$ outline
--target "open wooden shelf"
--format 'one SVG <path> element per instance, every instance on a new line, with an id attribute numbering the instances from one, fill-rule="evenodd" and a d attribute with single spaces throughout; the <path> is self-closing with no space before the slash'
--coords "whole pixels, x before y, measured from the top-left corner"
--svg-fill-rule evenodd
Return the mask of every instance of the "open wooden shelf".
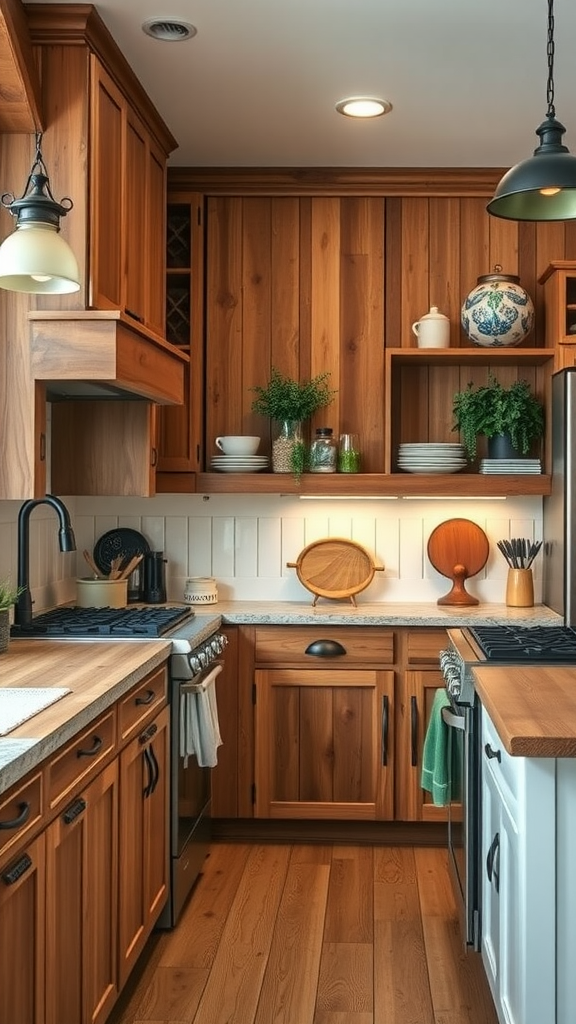
<path id="1" fill-rule="evenodd" d="M 543 474 L 505 475 L 486 475 L 471 473 L 421 475 L 406 473 L 380 474 L 330 474 L 330 479 L 316 474 L 304 474 L 299 482 L 289 474 L 261 473 L 233 474 L 229 473 L 199 473 L 196 479 L 196 493 L 300 494 L 308 496 L 318 495 L 324 497 L 443 497 L 492 497 L 549 495 L 551 490 L 551 477 Z"/>

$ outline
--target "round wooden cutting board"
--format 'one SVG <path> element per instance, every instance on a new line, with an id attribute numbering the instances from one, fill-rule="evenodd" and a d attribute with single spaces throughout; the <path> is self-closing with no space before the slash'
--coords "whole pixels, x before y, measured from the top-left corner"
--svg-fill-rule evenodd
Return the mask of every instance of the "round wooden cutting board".
<path id="1" fill-rule="evenodd" d="M 485 566 L 489 552 L 489 541 L 481 527 L 468 519 L 454 518 L 441 523 L 432 532 L 429 538 L 427 549 L 430 562 L 439 573 L 451 579 L 453 584 L 450 592 L 436 601 L 440 605 L 476 605 L 480 601 L 467 592 L 464 584 L 466 579 L 478 573 Z"/>
<path id="2" fill-rule="evenodd" d="M 365 589 L 371 582 L 376 571 L 384 571 L 384 566 L 375 565 L 371 555 L 359 544 L 348 539 L 328 538 L 310 544 L 300 553 L 295 563 L 287 563 L 288 567 L 295 568 L 300 582 L 315 595 L 314 606 L 319 596 L 331 599 L 350 599 L 355 606 L 354 595 Z"/>

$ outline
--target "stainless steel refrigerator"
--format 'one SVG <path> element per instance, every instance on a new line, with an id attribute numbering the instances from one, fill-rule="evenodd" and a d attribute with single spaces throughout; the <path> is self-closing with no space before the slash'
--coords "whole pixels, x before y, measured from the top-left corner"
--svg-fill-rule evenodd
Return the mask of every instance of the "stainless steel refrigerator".
<path id="1" fill-rule="evenodd" d="M 544 498 L 543 548 L 544 552 L 543 567 L 543 601 L 564 617 L 566 625 L 576 627 L 576 366 L 557 371 L 552 377 L 551 429 L 552 433 L 552 494 Z"/>

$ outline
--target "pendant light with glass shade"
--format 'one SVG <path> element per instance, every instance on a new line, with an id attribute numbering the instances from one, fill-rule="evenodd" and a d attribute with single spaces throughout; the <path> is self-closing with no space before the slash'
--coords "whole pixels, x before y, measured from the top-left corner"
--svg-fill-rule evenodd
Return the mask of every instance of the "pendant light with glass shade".
<path id="1" fill-rule="evenodd" d="M 556 118 L 554 102 L 554 23 L 553 0 L 548 0 L 547 63 L 548 67 L 547 94 L 548 109 L 545 119 L 536 131 L 541 141 L 532 156 L 516 165 L 506 173 L 497 186 L 494 197 L 487 207 L 488 213 L 498 217 L 520 221 L 558 221 L 576 218 L 576 159 L 562 143 L 562 137 L 566 129 Z"/>
<path id="2" fill-rule="evenodd" d="M 36 133 L 36 153 L 23 195 L 17 200 L 12 192 L 0 195 L 0 202 L 16 220 L 16 228 L 0 246 L 0 287 L 12 291 L 42 294 L 62 294 L 76 292 L 80 287 L 80 276 L 77 261 L 70 247 L 60 234 L 60 219 L 74 207 L 71 199 L 64 197 L 60 203 L 56 201 L 52 193 L 46 167 L 41 152 L 42 133 Z"/>

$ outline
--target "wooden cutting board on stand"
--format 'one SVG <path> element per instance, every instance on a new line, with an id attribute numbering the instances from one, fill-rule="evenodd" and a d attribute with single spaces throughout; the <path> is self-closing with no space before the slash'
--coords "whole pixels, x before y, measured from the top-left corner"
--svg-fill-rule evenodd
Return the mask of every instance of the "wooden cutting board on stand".
<path id="1" fill-rule="evenodd" d="M 370 584 L 376 571 L 384 571 L 384 566 L 375 565 L 372 557 L 359 543 L 343 538 L 327 538 L 310 544 L 300 553 L 295 563 L 289 562 L 287 566 L 296 569 L 300 582 L 315 595 L 313 606 L 320 596 L 330 599 L 349 599 L 355 605 L 355 595 L 363 590 Z"/>
<path id="2" fill-rule="evenodd" d="M 455 518 L 444 522 L 434 529 L 429 538 L 427 549 L 430 562 L 438 572 L 452 580 L 452 589 L 444 596 L 438 599 L 437 605 L 476 605 L 480 602 L 465 590 L 465 580 L 481 571 L 487 561 L 489 553 L 489 541 L 483 529 L 469 519 Z"/>

